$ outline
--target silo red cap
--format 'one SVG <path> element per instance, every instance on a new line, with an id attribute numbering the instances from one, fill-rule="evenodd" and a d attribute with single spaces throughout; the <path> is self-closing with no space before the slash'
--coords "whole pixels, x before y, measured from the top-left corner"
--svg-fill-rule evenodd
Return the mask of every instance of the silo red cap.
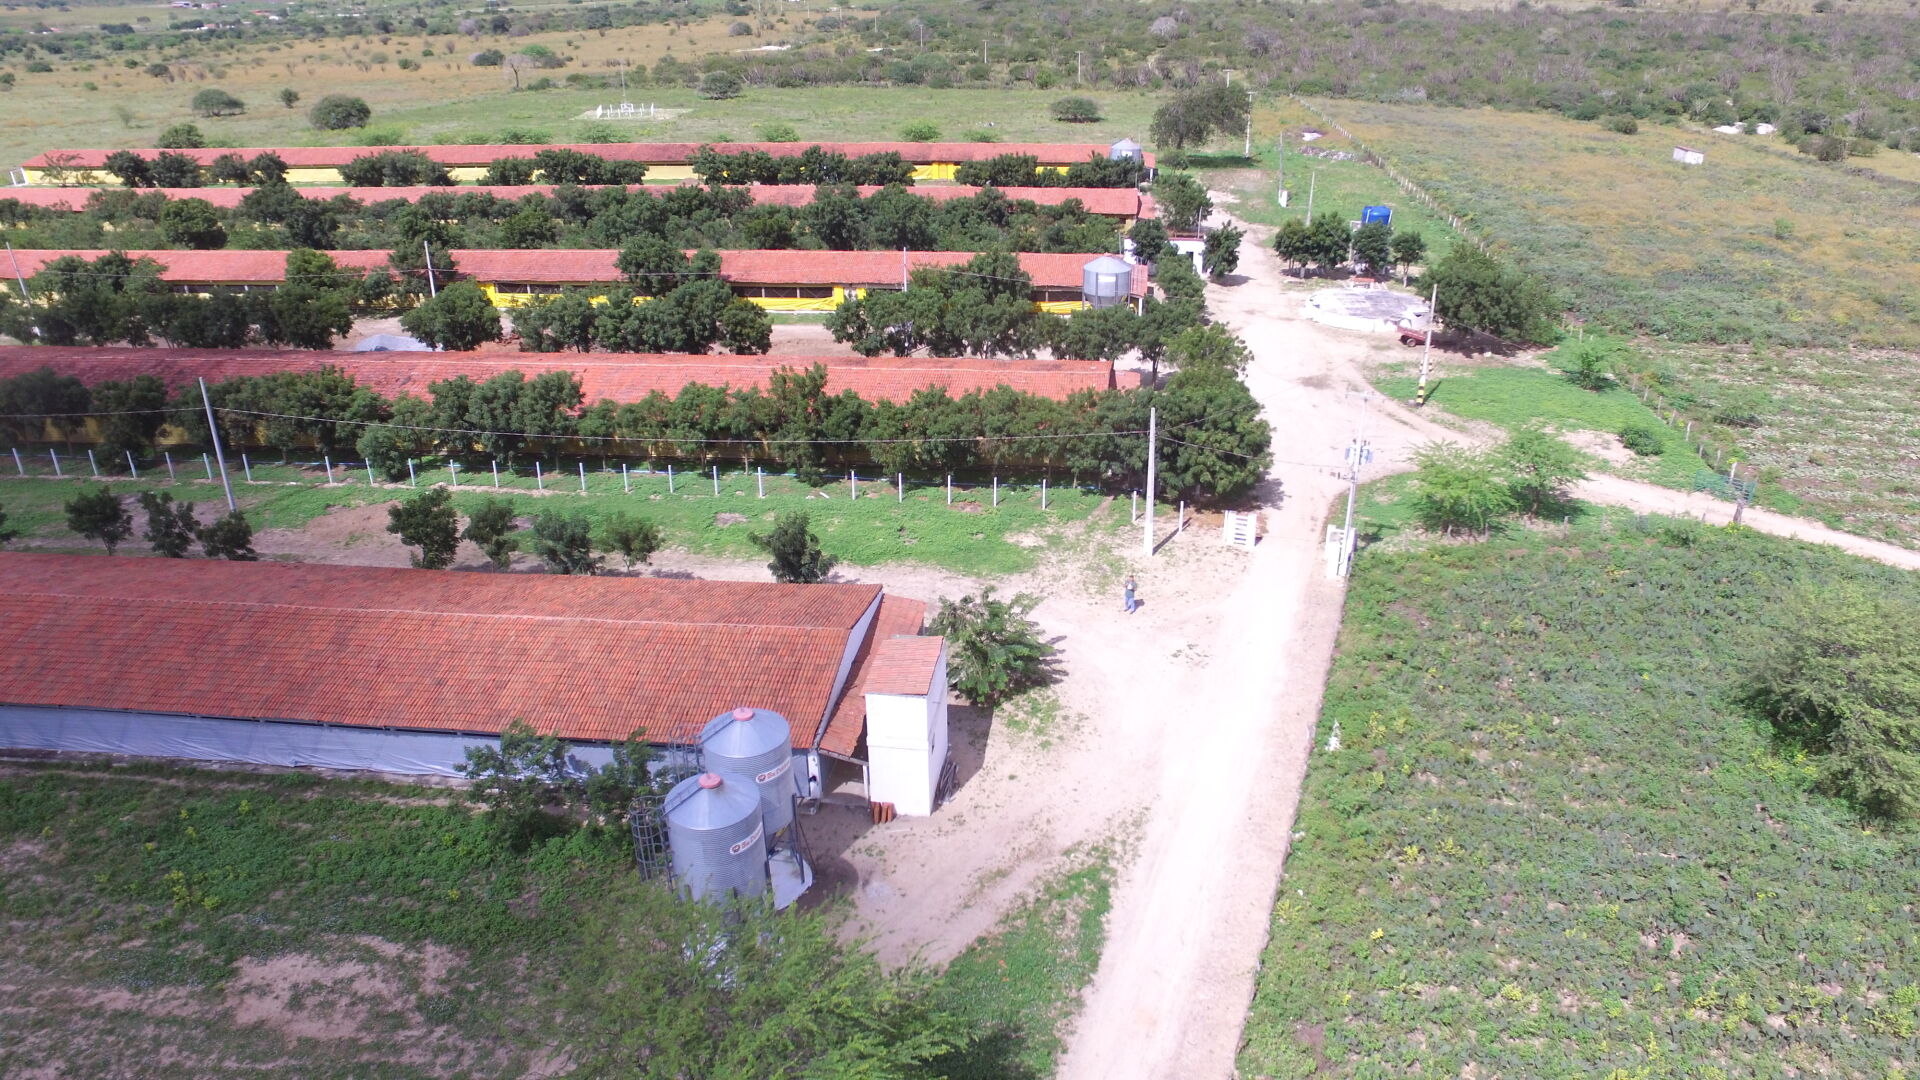
<path id="1" fill-rule="evenodd" d="M 732 711 L 731 715 L 734 720 L 739 721 L 744 721 L 754 719 L 755 712 L 752 708 L 746 707 L 738 707 Z"/>
<path id="2" fill-rule="evenodd" d="M 723 783 L 722 779 L 718 774 L 709 772 L 710 773 L 703 773 L 699 778 L 699 786 L 704 789 L 711 789 L 719 787 Z"/>

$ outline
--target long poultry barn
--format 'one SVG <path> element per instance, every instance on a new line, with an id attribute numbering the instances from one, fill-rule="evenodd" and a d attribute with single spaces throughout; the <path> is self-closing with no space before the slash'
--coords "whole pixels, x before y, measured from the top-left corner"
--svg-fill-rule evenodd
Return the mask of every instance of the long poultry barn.
<path id="1" fill-rule="evenodd" d="M 1155 161 L 1128 140 L 1116 144 L 900 142 L 684 143 L 635 143 L 516 145 L 505 144 L 398 146 L 198 148 L 176 150 L 136 149 L 129 151 L 150 161 L 164 151 L 186 155 L 207 169 L 222 155 L 236 154 L 248 159 L 271 152 L 288 166 L 286 181 L 297 184 L 341 184 L 342 167 L 361 157 L 385 151 L 417 151 L 446 168 L 454 181 L 481 181 L 493 161 L 508 158 L 528 158 L 544 150 L 568 150 L 612 161 L 641 163 L 647 167 L 646 179 L 653 182 L 680 182 L 696 179 L 692 162 L 703 148 L 722 154 L 763 153 L 776 158 L 799 157 L 812 147 L 853 158 L 893 152 L 912 167 L 914 181 L 952 181 L 960 164 L 1009 155 L 1032 155 L 1040 171 L 1060 171 L 1093 158 L 1133 157 L 1151 170 Z M 27 185 L 111 185 L 118 179 L 104 169 L 109 156 L 117 151 L 106 149 L 58 149 L 34 156 L 16 170 L 18 181 Z"/>
<path id="2" fill-rule="evenodd" d="M 452 776 L 469 748 L 491 744 L 515 720 L 568 741 L 581 762 L 604 765 L 614 743 L 631 738 L 674 747 L 695 744 L 708 721 L 738 707 L 771 710 L 788 720 L 795 795 L 807 798 L 864 783 L 866 795 L 910 813 L 929 813 L 947 752 L 945 650 L 941 638 L 920 638 L 926 605 L 859 584 L 794 585 L 624 577 L 554 576 L 254 562 L 0 553 L 0 750 L 76 752 Z M 868 759 L 870 714 L 882 725 L 880 759 Z"/>
<path id="3" fill-rule="evenodd" d="M 1120 227 L 1157 216 L 1157 208 L 1151 197 L 1135 188 L 1008 187 L 989 189 L 962 185 L 916 186 L 903 189 L 914 196 L 938 202 L 972 198 L 987 190 L 995 190 L 1012 202 L 1030 202 L 1047 208 L 1077 201 L 1089 214 L 1111 219 Z M 158 194 L 168 199 L 200 198 L 218 209 L 235 209 L 255 188 L 234 186 L 194 187 L 195 188 L 53 187 L 0 189 L 0 205 L 10 200 L 38 209 L 81 213 L 95 196 L 111 193 Z M 502 200 L 517 200 L 530 194 L 551 197 L 557 185 L 477 185 L 477 186 L 304 187 L 294 189 L 303 198 L 324 201 L 344 196 L 363 204 L 402 200 L 414 204 L 427 197 L 455 198 L 463 195 L 489 195 Z M 745 187 L 756 205 L 798 208 L 811 204 L 819 188 L 812 185 L 750 185 Z M 639 185 L 586 185 L 581 188 L 592 192 L 610 186 L 655 194 L 672 189 Z M 863 199 L 885 189 L 867 184 L 856 189 Z"/>
<path id="4" fill-rule="evenodd" d="M 0 348 L 0 380 L 44 370 L 78 379 L 89 386 L 108 381 L 124 382 L 145 374 L 160 378 L 171 391 L 203 377 L 210 384 L 237 377 L 334 369 L 387 399 L 403 394 L 429 399 L 431 384 L 463 375 L 476 382 L 516 370 L 530 378 L 549 371 L 574 372 L 588 404 L 606 400 L 625 405 L 657 392 L 673 396 L 689 384 L 765 390 L 775 372 L 825 367 L 828 395 L 851 390 L 866 400 L 905 403 L 919 390 L 944 389 L 951 396 L 1003 387 L 1060 401 L 1079 391 L 1111 389 L 1116 381 L 1111 362 L 961 358 L 573 353 L 524 353 L 512 354 L 364 353 L 297 350 L 15 346 Z"/>
<path id="5" fill-rule="evenodd" d="M 789 250 L 720 250 L 720 275 L 736 294 L 772 311 L 827 312 L 873 289 L 904 289 L 913 270 L 957 268 L 975 256 L 966 252 Z M 608 286 L 621 280 L 615 249 L 455 249 L 444 253 L 453 260 L 458 276 L 475 281 L 497 307 L 512 307 L 574 287 Z M 1032 300 L 1039 309 L 1060 315 L 1094 303 L 1125 302 L 1138 304 L 1148 292 L 1148 269 L 1143 265 L 1129 265 L 1113 257 L 1080 254 L 1022 253 L 1017 255 L 1021 268 L 1032 280 Z M 205 293 L 220 289 L 276 288 L 285 281 L 287 252 L 243 250 L 129 250 L 121 254 L 159 264 L 161 279 L 180 292 Z M 109 253 L 103 250 L 39 249 L 14 251 L 5 269 L 29 278 L 49 262 L 68 255 L 92 260 Z M 385 268 L 390 253 L 377 250 L 327 252 L 344 271 L 363 272 Z M 1104 282 L 1113 295 L 1101 298 L 1088 292 L 1089 281 Z"/>

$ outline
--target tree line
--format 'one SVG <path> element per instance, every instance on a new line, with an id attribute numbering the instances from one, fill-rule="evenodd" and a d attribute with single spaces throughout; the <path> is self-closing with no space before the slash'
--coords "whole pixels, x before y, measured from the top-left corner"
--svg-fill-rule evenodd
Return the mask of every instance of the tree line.
<path id="1" fill-rule="evenodd" d="M 1113 219 L 1093 214 L 1076 198 L 1052 206 L 1013 198 L 992 187 L 965 198 L 941 200 L 920 197 L 897 183 L 864 197 L 850 184 L 823 185 L 804 207 L 756 203 L 744 188 L 684 186 L 656 190 L 562 186 L 549 195 L 534 192 L 508 200 L 480 190 L 432 192 L 415 201 L 396 199 L 365 202 L 343 195 L 319 200 L 278 179 L 261 182 L 233 208 L 225 211 L 205 200 L 132 190 L 94 192 L 81 213 L 43 208 L 0 196 L 0 224 L 10 225 L 15 248 L 125 248 L 366 250 L 433 247 L 530 249 L 620 247 L 637 234 L 653 235 L 683 248 L 884 250 L 979 250 L 996 247 L 1035 252 L 1090 253 L 1114 250 L 1117 228 Z"/>
<path id="2" fill-rule="evenodd" d="M 902 402 L 866 400 L 852 390 L 828 394 L 826 367 L 776 371 L 766 389 L 689 384 L 674 395 L 656 391 L 635 402 L 586 402 L 576 374 L 552 370 L 530 378 L 515 370 L 479 382 L 463 376 L 430 384 L 428 398 L 378 395 L 335 369 L 237 377 L 209 385 L 208 392 L 228 445 L 327 454 L 357 453 L 392 481 L 407 478 L 409 460 L 440 454 L 483 465 L 490 458 L 508 466 L 587 448 L 653 460 L 760 463 L 823 476 L 828 468 L 872 464 L 887 472 L 934 474 L 981 469 L 1046 470 L 1118 490 L 1138 487 L 1144 476 L 1148 409 L 1157 408 L 1163 430 L 1182 429 L 1181 441 L 1159 447 L 1158 473 L 1164 492 L 1196 502 L 1230 501 L 1249 491 L 1265 472 L 1272 433 L 1256 402 L 1229 363 L 1197 362 L 1158 389 L 1084 390 L 1059 401 L 1000 387 L 952 396 L 943 388 L 923 389 Z M 162 428 L 171 425 L 192 442 L 210 441 L 198 384 L 172 392 L 152 374 L 93 384 L 44 369 L 0 381 L 0 407 L 9 418 L 41 413 L 48 418 L 2 420 L 16 442 L 88 438 L 84 413 L 113 413 L 93 417 L 106 456 L 150 457 Z"/>

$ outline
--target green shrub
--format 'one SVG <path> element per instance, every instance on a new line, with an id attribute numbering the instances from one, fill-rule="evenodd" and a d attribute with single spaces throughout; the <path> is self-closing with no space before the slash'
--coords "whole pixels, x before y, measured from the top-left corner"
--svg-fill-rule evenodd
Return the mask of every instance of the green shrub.
<path id="1" fill-rule="evenodd" d="M 372 109 L 360 98 L 344 95 L 327 95 L 309 110 L 309 120 L 313 127 L 323 130 L 341 130 L 364 127 L 370 119 Z"/>
<path id="2" fill-rule="evenodd" d="M 1089 123 L 1101 121 L 1102 117 L 1098 104 L 1088 97 L 1074 96 L 1055 100 L 1050 109 L 1052 118 L 1057 121 L 1067 123 Z"/>
<path id="3" fill-rule="evenodd" d="M 1638 133 L 1639 127 L 1637 119 L 1630 115 L 1610 117 L 1605 123 L 1608 130 L 1625 135 L 1633 135 Z"/>
<path id="4" fill-rule="evenodd" d="M 1664 431 L 1655 425 L 1644 423 L 1630 423 L 1622 428 L 1619 433 L 1621 444 L 1627 449 L 1640 456 L 1657 456 L 1664 452 L 1666 440 Z"/>
<path id="5" fill-rule="evenodd" d="M 1852 801 L 1871 814 L 1897 818 L 1920 817 L 1920 607 L 1854 586 L 1808 596 L 1798 601 L 1779 644 L 1754 675 L 1753 695 L 1780 738 L 1803 746 L 1818 755 L 1818 779 L 1824 789 Z"/>
<path id="6" fill-rule="evenodd" d="M 941 136 L 941 132 L 938 126 L 930 122 L 920 121 L 905 125 L 901 130 L 901 138 L 910 142 L 932 142 L 938 140 Z"/>

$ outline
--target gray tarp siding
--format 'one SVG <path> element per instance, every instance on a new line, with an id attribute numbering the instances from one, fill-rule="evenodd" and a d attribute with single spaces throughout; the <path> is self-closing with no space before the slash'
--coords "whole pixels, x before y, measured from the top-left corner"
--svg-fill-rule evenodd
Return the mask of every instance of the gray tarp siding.
<path id="1" fill-rule="evenodd" d="M 417 775 L 459 776 L 455 766 L 464 761 L 468 747 L 497 746 L 497 739 L 442 733 L 269 721 L 243 720 L 131 712 L 23 706 L 0 706 L 0 747 L 247 763 L 272 766 L 364 770 Z M 599 768 L 611 759 L 610 747 L 575 745 L 570 753 L 579 761 Z"/>

